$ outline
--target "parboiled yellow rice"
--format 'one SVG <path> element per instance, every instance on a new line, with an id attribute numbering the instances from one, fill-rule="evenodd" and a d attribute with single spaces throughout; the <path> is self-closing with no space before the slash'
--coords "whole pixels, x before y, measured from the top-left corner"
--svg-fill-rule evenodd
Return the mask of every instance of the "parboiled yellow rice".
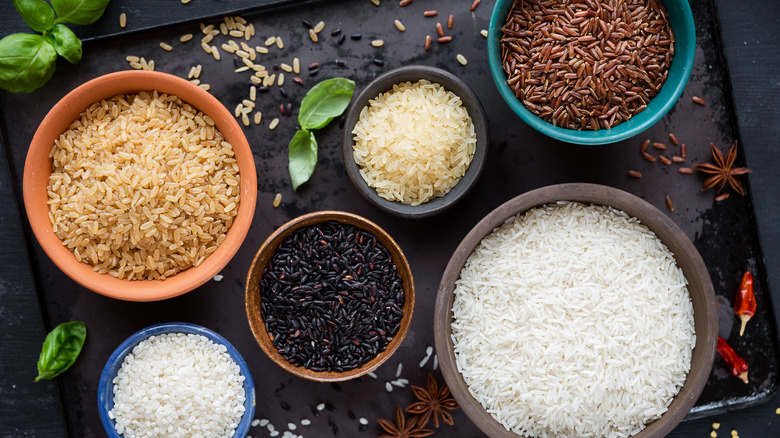
<path id="1" fill-rule="evenodd" d="M 125 279 L 164 279 L 192 266 L 197 266 L 222 243 L 238 211 L 240 176 L 233 149 L 216 128 L 213 120 L 173 95 L 159 94 L 155 91 L 129 95 L 121 95 L 92 104 L 57 138 L 49 156 L 53 160 L 48 189 L 49 216 L 55 232 L 79 261 L 92 265 L 95 271 Z"/>
<path id="2" fill-rule="evenodd" d="M 394 85 L 393 89 L 376 97 L 362 110 L 354 129 L 354 158 L 360 169 L 361 176 L 382 198 L 407 204 L 418 205 L 447 194 L 465 173 L 473 157 L 476 147 L 476 135 L 472 121 L 460 98 L 440 85 L 424 80 L 415 83 L 407 82 Z"/>

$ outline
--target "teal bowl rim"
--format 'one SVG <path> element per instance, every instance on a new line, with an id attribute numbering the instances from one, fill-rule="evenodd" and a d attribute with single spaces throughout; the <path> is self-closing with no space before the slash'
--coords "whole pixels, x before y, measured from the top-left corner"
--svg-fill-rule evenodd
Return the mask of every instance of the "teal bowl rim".
<path id="1" fill-rule="evenodd" d="M 603 129 L 596 131 L 582 131 L 558 127 L 543 120 L 529 110 L 525 106 L 514 94 L 507 84 L 500 57 L 500 43 L 501 29 L 513 0 L 497 0 L 490 16 L 488 31 L 488 56 L 491 75 L 503 99 L 520 118 L 534 129 L 554 139 L 576 144 L 593 145 L 613 143 L 635 136 L 652 126 L 667 113 L 681 96 L 691 74 L 696 48 L 695 26 L 691 9 L 687 0 L 662 0 L 675 36 L 675 52 L 667 79 L 660 92 L 651 100 L 646 109 L 625 122 L 621 123 L 610 129 Z"/>

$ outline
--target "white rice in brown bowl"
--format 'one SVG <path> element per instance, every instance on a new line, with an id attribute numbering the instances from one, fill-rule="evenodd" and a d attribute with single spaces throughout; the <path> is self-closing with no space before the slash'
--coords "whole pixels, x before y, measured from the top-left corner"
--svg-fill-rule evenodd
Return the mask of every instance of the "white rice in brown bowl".
<path id="1" fill-rule="evenodd" d="M 375 97 L 363 108 L 352 132 L 354 136 L 353 156 L 362 178 L 384 199 L 414 206 L 422 204 L 449 193 L 465 174 L 475 154 L 477 141 L 474 124 L 460 97 L 442 86 L 423 79 L 416 82 L 404 82 L 394 85 L 392 89 Z"/>
<path id="2" fill-rule="evenodd" d="M 617 438 L 634 435 L 665 412 L 682 386 L 691 367 L 692 349 L 696 342 L 693 309 L 685 278 L 668 248 L 648 228 L 624 212 L 607 207 L 570 202 L 561 202 L 532 209 L 513 217 L 484 238 L 468 258 L 454 289 L 452 336 L 456 364 L 471 394 L 497 422 L 517 434 L 542 438 L 564 436 Z"/>

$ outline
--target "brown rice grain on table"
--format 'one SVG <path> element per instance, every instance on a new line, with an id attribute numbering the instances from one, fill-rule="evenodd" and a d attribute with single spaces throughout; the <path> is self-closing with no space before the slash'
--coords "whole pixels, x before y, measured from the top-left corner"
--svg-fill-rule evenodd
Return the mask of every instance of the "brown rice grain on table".
<path id="1" fill-rule="evenodd" d="M 180 42 L 185 42 L 189 41 L 193 38 L 193 34 L 189 33 L 182 35 L 179 39 Z"/>
<path id="2" fill-rule="evenodd" d="M 233 149 L 205 115 L 175 96 L 153 92 L 141 92 L 135 95 L 122 95 L 90 105 L 55 142 L 50 153 L 52 168 L 48 190 L 49 216 L 56 234 L 79 261 L 92 265 L 95 271 L 125 279 L 163 279 L 201 263 L 224 241 L 238 211 L 240 177 Z"/>
<path id="3" fill-rule="evenodd" d="M 122 12 L 119 17 L 119 24 L 121 28 L 125 28 L 127 20 L 126 13 Z"/>
<path id="4" fill-rule="evenodd" d="M 629 176 L 636 178 L 642 178 L 642 176 L 641 172 L 633 170 L 629 170 L 628 173 Z"/>

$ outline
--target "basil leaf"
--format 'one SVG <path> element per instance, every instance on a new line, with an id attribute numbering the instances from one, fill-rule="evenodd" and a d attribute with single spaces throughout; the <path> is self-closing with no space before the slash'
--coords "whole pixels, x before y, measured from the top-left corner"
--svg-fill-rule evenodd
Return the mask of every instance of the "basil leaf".
<path id="1" fill-rule="evenodd" d="M 58 23 L 62 22 L 82 25 L 91 24 L 101 17 L 110 0 L 51 0 L 52 5 L 58 16 L 55 22 Z"/>
<path id="2" fill-rule="evenodd" d="M 355 83 L 349 79 L 343 78 L 333 78 L 321 82 L 317 84 L 309 90 L 302 100 L 298 117 L 299 124 L 304 130 L 319 129 L 324 127 L 334 118 L 340 116 L 349 104 L 354 91 Z"/>
<path id="3" fill-rule="evenodd" d="M 82 44 L 78 37 L 66 26 L 60 23 L 55 25 L 52 29 L 48 30 L 44 33 L 44 37 L 55 49 L 58 54 L 68 60 L 70 63 L 75 64 L 79 62 L 82 56 Z"/>
<path id="4" fill-rule="evenodd" d="M 87 332 L 85 323 L 81 321 L 72 321 L 60 324 L 46 336 L 37 365 L 38 371 L 38 375 L 34 381 L 54 378 L 71 367 L 79 355 L 85 342 Z"/>
<path id="5" fill-rule="evenodd" d="M 39 32 L 43 32 L 50 28 L 53 24 L 55 19 L 55 14 L 53 9 L 43 0 L 13 0 L 14 5 L 17 10 L 26 23 L 34 30 Z"/>
<path id="6" fill-rule="evenodd" d="M 294 191 L 301 185 L 308 181 L 313 173 L 317 160 L 317 150 L 318 146 L 313 133 L 304 129 L 296 131 L 288 146 L 289 150 L 289 163 L 288 167 L 292 182 Z"/>
<path id="7" fill-rule="evenodd" d="M 52 76 L 56 67 L 56 61 L 57 53 L 52 45 L 45 41 L 41 35 L 17 33 L 6 36 L 0 42 L 0 88 L 13 92 L 30 92 L 44 85 Z"/>

